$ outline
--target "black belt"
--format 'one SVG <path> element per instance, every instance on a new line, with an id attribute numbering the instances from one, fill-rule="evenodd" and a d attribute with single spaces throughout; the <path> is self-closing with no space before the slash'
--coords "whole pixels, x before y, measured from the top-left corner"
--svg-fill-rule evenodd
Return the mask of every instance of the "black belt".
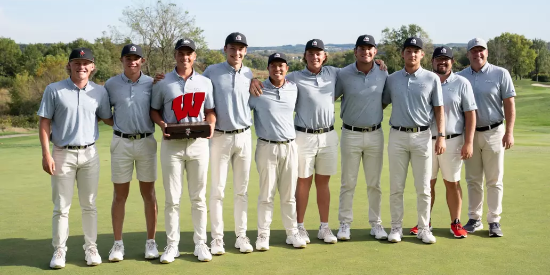
<path id="1" fill-rule="evenodd" d="M 360 127 L 356 127 L 348 125 L 344 123 L 343 126 L 343 128 L 348 130 L 360 132 L 372 132 L 380 128 L 381 128 L 381 124 L 379 124 L 375 126 L 362 128 Z"/>
<path id="2" fill-rule="evenodd" d="M 245 127 L 247 128 L 239 129 L 235 130 L 227 131 L 216 129 L 215 130 L 215 131 L 224 133 L 225 134 L 230 134 L 241 133 L 249 129 L 251 127 L 249 126 Z"/>
<path id="3" fill-rule="evenodd" d="M 453 134 L 451 135 L 447 135 L 446 134 L 445 139 L 450 139 L 463 135 L 461 134 Z M 432 136 L 432 139 L 435 140 L 437 139 L 437 136 Z"/>
<path id="4" fill-rule="evenodd" d="M 78 146 L 67 146 L 59 147 L 58 145 L 59 148 L 72 150 L 85 149 L 94 145 L 95 143 L 95 142 L 88 145 Z"/>
<path id="5" fill-rule="evenodd" d="M 132 140 L 138 140 L 142 138 L 145 138 L 151 135 L 152 135 L 152 133 L 148 133 L 130 134 L 125 134 L 119 131 L 114 130 L 113 133 L 117 136 L 124 138 L 126 138 Z"/>
<path id="6" fill-rule="evenodd" d="M 477 126 L 476 131 L 482 132 L 487 131 L 491 129 L 495 128 L 499 126 L 503 123 L 503 121 L 499 121 L 501 122 L 498 122 L 494 124 L 487 126 L 482 127 L 478 127 Z"/>
<path id="7" fill-rule="evenodd" d="M 292 139 L 284 141 L 273 141 L 261 138 L 258 138 L 259 140 L 270 143 L 277 144 L 287 144 L 293 141 L 295 139 Z"/>
<path id="8" fill-rule="evenodd" d="M 410 133 L 414 133 L 424 131 L 429 129 L 431 127 L 429 126 L 411 127 L 392 126 L 390 126 L 394 129 L 405 132 Z"/>
<path id="9" fill-rule="evenodd" d="M 295 129 L 298 131 L 307 133 L 320 134 L 332 131 L 333 129 L 334 131 L 334 126 L 332 125 L 329 127 L 325 128 L 313 129 L 309 129 L 298 126 L 295 126 Z"/>

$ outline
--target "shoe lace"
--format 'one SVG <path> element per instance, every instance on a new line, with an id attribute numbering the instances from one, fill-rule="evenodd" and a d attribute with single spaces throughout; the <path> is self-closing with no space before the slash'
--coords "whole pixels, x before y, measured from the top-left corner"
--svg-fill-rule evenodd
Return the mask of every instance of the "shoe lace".
<path id="1" fill-rule="evenodd" d="M 61 259 L 63 258 L 64 250 L 60 248 L 59 248 L 57 249 L 56 249 L 54 253 L 54 257 L 57 259 Z"/>
<path id="2" fill-rule="evenodd" d="M 218 246 L 223 246 L 224 244 L 223 240 L 219 238 L 217 239 L 215 239 L 211 241 L 211 246 L 217 245 Z"/>
<path id="3" fill-rule="evenodd" d="M 114 251 L 120 251 L 122 250 L 122 246 L 121 244 L 115 243 L 113 247 L 112 248 L 109 253 L 110 253 Z"/>
<path id="4" fill-rule="evenodd" d="M 147 242 L 146 245 L 148 250 L 153 250 L 159 246 L 155 243 L 157 242 L 151 241 L 149 242 Z"/>
<path id="5" fill-rule="evenodd" d="M 378 224 L 375 224 L 373 228 L 375 232 L 379 232 L 384 230 L 383 229 L 382 225 Z"/>
<path id="6" fill-rule="evenodd" d="M 472 226 L 476 224 L 477 222 L 477 220 L 473 219 L 469 219 L 466 225 L 468 226 Z"/>
<path id="7" fill-rule="evenodd" d="M 432 235 L 431 231 L 429 229 L 425 228 L 421 229 L 419 232 L 419 236 L 425 236 Z"/>
<path id="8" fill-rule="evenodd" d="M 395 233 L 399 234 L 400 233 L 402 229 L 399 227 L 395 227 L 391 228 L 391 233 Z"/>
<path id="9" fill-rule="evenodd" d="M 169 245 L 165 247 L 165 254 L 176 254 L 176 247 L 172 245 Z"/>
<path id="10" fill-rule="evenodd" d="M 246 244 L 250 244 L 250 239 L 246 236 L 240 236 L 239 239 L 240 239 L 242 243 Z"/>
<path id="11" fill-rule="evenodd" d="M 345 232 L 350 230 L 350 225 L 346 223 L 341 223 L 340 227 L 342 231 L 344 231 Z"/>
<path id="12" fill-rule="evenodd" d="M 500 227 L 499 223 L 491 223 L 490 225 L 490 229 L 499 229 Z"/>
<path id="13" fill-rule="evenodd" d="M 256 243 L 263 242 L 267 241 L 267 235 L 263 234 L 259 235 L 257 240 Z"/>
<path id="14" fill-rule="evenodd" d="M 329 236 L 334 236 L 332 231 L 331 229 L 327 227 L 328 228 L 322 228 L 320 229 L 321 231 L 322 236 L 325 237 L 328 235 Z"/>
<path id="15" fill-rule="evenodd" d="M 202 253 L 207 253 L 209 249 L 207 245 L 203 243 L 199 243 L 201 244 L 196 245 L 196 248 L 200 250 L 198 251 L 204 252 Z"/>
<path id="16" fill-rule="evenodd" d="M 307 231 L 304 227 L 298 227 L 298 232 L 299 236 L 309 237 L 309 235 Z"/>
<path id="17" fill-rule="evenodd" d="M 296 233 L 291 236 L 296 240 L 301 240 L 302 239 L 300 235 L 300 233 Z"/>
<path id="18" fill-rule="evenodd" d="M 98 252 L 96 247 L 90 247 L 86 249 L 86 254 L 91 255 L 89 256 L 94 256 L 98 255 Z"/>

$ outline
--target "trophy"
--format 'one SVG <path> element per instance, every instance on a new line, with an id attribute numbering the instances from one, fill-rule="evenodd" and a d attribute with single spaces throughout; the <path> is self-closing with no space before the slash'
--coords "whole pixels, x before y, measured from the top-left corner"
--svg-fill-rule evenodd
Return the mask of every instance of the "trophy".
<path id="1" fill-rule="evenodd" d="M 205 138 L 209 137 L 211 134 L 211 128 L 208 122 L 204 121 L 199 122 L 174 123 L 169 123 L 165 129 L 165 133 L 170 135 L 169 137 L 165 137 L 165 139 L 170 140 L 174 139 Z"/>

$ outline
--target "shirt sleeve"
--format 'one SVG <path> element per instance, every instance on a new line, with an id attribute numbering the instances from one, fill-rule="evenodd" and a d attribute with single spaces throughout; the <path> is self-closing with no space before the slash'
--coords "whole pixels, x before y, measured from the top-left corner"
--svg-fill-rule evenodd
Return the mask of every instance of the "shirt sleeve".
<path id="1" fill-rule="evenodd" d="M 208 66 L 205 70 L 202 75 L 210 79 L 211 66 Z"/>
<path id="2" fill-rule="evenodd" d="M 151 108 L 156 110 L 160 110 L 162 109 L 163 101 L 162 88 L 163 84 L 162 82 L 164 81 L 161 81 L 153 85 L 152 89 L 151 104 Z"/>
<path id="3" fill-rule="evenodd" d="M 463 112 L 476 110 L 478 109 L 475 100 L 472 87 L 469 81 L 465 81 L 463 87 L 462 102 L 462 108 Z"/>
<path id="4" fill-rule="evenodd" d="M 55 94 L 52 88 L 48 85 L 44 91 L 42 99 L 37 115 L 44 118 L 51 119 L 53 118 L 55 111 Z"/>
<path id="5" fill-rule="evenodd" d="M 501 99 L 504 99 L 517 96 L 516 95 L 516 94 L 512 79 L 508 70 L 504 69 L 503 70 L 503 74 L 501 82 L 500 89 Z"/>
<path id="6" fill-rule="evenodd" d="M 102 119 L 108 119 L 112 117 L 111 105 L 110 104 L 109 96 L 106 90 L 104 90 L 104 91 L 97 110 L 97 116 L 101 118 Z"/>
<path id="7" fill-rule="evenodd" d="M 392 103 L 391 98 L 391 91 L 389 83 L 389 78 L 390 77 L 386 78 L 386 79 L 382 95 L 382 103 L 388 105 Z"/>
<path id="8" fill-rule="evenodd" d="M 442 89 L 440 80 L 436 77 L 435 79 L 434 77 L 434 86 L 432 92 L 431 101 L 432 99 L 432 106 L 443 106 L 443 100 Z"/>
<path id="9" fill-rule="evenodd" d="M 339 97 L 343 95 L 343 89 L 344 89 L 343 85 L 342 76 L 344 74 L 340 73 L 339 72 L 337 79 L 335 87 L 335 94 L 334 98 L 335 100 L 339 98 Z"/>
<path id="10" fill-rule="evenodd" d="M 256 105 L 257 98 L 253 96 L 250 96 L 249 99 L 249 105 L 252 110 L 254 110 Z"/>
<path id="11" fill-rule="evenodd" d="M 212 83 L 208 78 L 206 82 L 207 88 L 207 92 L 205 96 L 205 103 L 204 108 L 207 109 L 214 109 L 215 107 L 213 95 L 213 88 Z"/>

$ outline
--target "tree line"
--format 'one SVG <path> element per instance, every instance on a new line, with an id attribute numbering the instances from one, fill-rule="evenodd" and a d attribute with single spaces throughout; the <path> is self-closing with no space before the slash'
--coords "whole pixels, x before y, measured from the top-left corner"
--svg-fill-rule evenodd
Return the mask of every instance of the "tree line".
<path id="1" fill-rule="evenodd" d="M 0 88 L 9 89 L 10 99 L 7 106 L 0 106 L 0 114 L 35 116 L 43 92 L 47 84 L 67 78 L 65 67 L 71 48 L 86 47 L 92 49 L 96 60 L 96 71 L 93 80 L 98 83 L 102 83 L 112 76 L 121 73 L 120 54 L 123 45 L 133 42 L 142 45 L 146 61 L 143 69 L 145 74 L 151 75 L 172 70 L 174 65 L 173 56 L 173 47 L 176 41 L 183 37 L 192 38 L 198 44 L 196 69 L 201 72 L 209 65 L 225 61 L 225 57 L 222 50 L 209 50 L 203 34 L 203 29 L 196 25 L 194 17 L 174 3 L 161 0 L 151 5 L 138 4 L 124 8 L 120 22 L 124 25 L 123 28 L 110 26 L 108 31 L 92 42 L 80 38 L 68 43 L 38 44 L 21 45 L 9 38 L 0 38 Z M 522 35 L 510 33 L 504 33 L 488 41 L 490 63 L 507 68 L 515 78 L 532 77 L 537 80 L 550 81 L 547 76 L 550 72 L 550 58 L 549 43 L 540 39 L 528 39 Z M 431 68 L 430 59 L 434 46 L 427 32 L 420 26 L 413 24 L 394 29 L 387 28 L 382 31 L 382 37 L 378 37 L 378 59 L 384 59 L 390 73 L 401 69 L 404 65 L 401 55 L 401 49 L 405 39 L 414 36 L 422 38 L 424 42 L 426 55 L 422 62 L 422 67 Z M 244 64 L 253 69 L 261 77 L 266 77 L 267 56 L 273 52 L 267 50 L 251 52 L 245 57 Z M 330 52 L 327 65 L 342 67 L 354 62 L 355 58 L 352 50 L 338 52 Z M 465 48 L 453 48 L 455 59 L 454 70 L 461 70 L 469 65 Z M 303 69 L 305 65 L 301 60 L 301 55 L 293 53 L 289 66 L 291 71 Z M 34 123 L 34 119 L 30 119 L 30 124 Z"/>

